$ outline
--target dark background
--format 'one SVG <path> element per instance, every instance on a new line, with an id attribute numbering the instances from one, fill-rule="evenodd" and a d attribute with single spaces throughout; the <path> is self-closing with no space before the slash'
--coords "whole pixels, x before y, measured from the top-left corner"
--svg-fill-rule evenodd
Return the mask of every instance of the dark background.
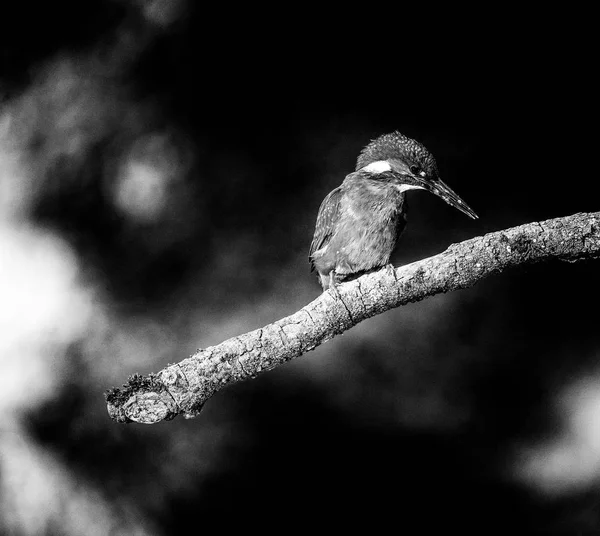
<path id="1" fill-rule="evenodd" d="M 70 484 L 51 501 L 29 498 L 43 534 L 78 534 L 68 522 L 75 496 L 90 496 L 82 518 L 103 533 L 173 534 L 216 527 L 288 530 L 363 527 L 421 532 L 454 530 L 588 533 L 600 529 L 598 420 L 599 358 L 597 261 L 548 264 L 516 269 L 450 295 L 439 296 L 375 317 L 295 362 L 217 394 L 194 421 L 177 420 L 151 427 L 115 425 L 106 415 L 102 391 L 125 381 L 130 373 L 155 371 L 202 348 L 291 314 L 320 293 L 306 257 L 320 200 L 352 170 L 359 150 L 374 137 L 395 129 L 424 143 L 436 157 L 442 176 L 481 217 L 475 222 L 426 193 L 409 193 L 409 225 L 393 260 L 400 264 L 435 254 L 454 242 L 510 226 L 598 209 L 595 145 L 597 70 L 586 13 L 549 12 L 414 13 L 405 6 L 366 5 L 331 13 L 298 5 L 245 12 L 231 5 L 223 12 L 193 3 L 104 1 L 14 4 L 3 18 L 0 44 L 2 116 L 12 120 L 5 134 L 30 170 L 19 218 L 5 225 L 60 236 L 78 269 L 75 286 L 91 295 L 86 326 L 52 352 L 43 344 L 37 356 L 46 363 L 60 362 L 53 374 L 53 391 L 5 417 L 30 447 L 51 458 Z M 140 189 L 160 208 L 146 211 L 143 197 L 123 187 L 122 163 L 135 156 L 170 179 L 162 189 Z M 3 508 L 4 526 L 18 534 L 36 533 L 13 510 L 18 499 Z M 32 498 L 37 495 L 4 478 L 3 493 Z M 104 504 L 100 515 L 90 504 Z"/>

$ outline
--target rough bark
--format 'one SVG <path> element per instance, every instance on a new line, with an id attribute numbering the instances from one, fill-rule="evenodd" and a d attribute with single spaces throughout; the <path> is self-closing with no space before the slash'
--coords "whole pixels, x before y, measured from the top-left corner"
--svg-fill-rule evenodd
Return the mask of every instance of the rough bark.
<path id="1" fill-rule="evenodd" d="M 440 254 L 397 268 L 389 267 L 338 286 L 338 295 L 329 290 L 297 312 L 264 327 L 227 340 L 218 345 L 199 350 L 190 357 L 147 376 L 133 375 L 121 389 L 110 389 L 106 395 L 109 415 L 116 421 L 152 424 L 182 414 L 188 418 L 196 416 L 208 398 L 224 386 L 253 377 L 303 354 L 368 318 L 393 308 L 437 294 L 468 287 L 487 276 L 513 266 L 532 263 L 554 258 L 569 261 L 600 257 L 600 211 L 532 223 L 474 238 L 451 246 Z"/>

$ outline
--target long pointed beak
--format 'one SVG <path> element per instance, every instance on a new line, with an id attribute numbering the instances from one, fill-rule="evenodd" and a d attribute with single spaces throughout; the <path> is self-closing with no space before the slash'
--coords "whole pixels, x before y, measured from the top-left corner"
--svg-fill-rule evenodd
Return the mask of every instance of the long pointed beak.
<path id="1" fill-rule="evenodd" d="M 473 219 L 478 219 L 477 215 L 453 190 L 441 180 L 438 179 L 434 181 L 421 181 L 420 183 L 424 189 L 436 195 L 442 199 L 447 203 L 470 217 Z"/>

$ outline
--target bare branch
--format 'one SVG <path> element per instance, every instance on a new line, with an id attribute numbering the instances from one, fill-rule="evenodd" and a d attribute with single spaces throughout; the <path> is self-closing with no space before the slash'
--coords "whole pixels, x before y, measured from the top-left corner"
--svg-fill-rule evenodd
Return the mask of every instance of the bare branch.
<path id="1" fill-rule="evenodd" d="M 600 211 L 533 223 L 488 234 L 453 245 L 438 255 L 400 267 L 380 270 L 339 286 L 339 298 L 328 290 L 299 311 L 264 327 L 227 340 L 216 346 L 199 350 L 192 356 L 146 377 L 135 375 L 120 389 L 112 389 L 106 394 L 109 416 L 120 422 L 156 423 L 182 414 L 188 418 L 197 415 L 208 398 L 224 386 L 255 376 L 303 354 L 368 318 L 393 308 L 437 294 L 469 287 L 488 275 L 516 265 L 533 263 L 553 258 L 570 261 L 600 257 Z"/>

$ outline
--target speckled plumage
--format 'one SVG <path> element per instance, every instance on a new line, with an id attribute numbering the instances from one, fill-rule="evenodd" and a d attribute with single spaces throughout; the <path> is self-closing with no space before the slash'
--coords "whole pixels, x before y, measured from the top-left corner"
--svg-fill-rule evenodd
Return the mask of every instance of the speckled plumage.
<path id="1" fill-rule="evenodd" d="M 378 268 L 387 264 L 398 239 L 405 225 L 406 204 L 404 195 L 386 186 L 374 184 L 357 172 L 347 176 L 342 185 L 331 192 L 322 203 L 309 256 L 312 266 L 319 274 L 323 288 L 328 288 L 330 281 L 330 275 L 333 269 L 336 282 L 340 282 L 352 276 Z"/>
<path id="2" fill-rule="evenodd" d="M 387 264 L 406 223 L 406 209 L 405 190 L 416 188 L 427 189 L 470 216 L 476 218 L 475 213 L 450 189 L 440 179 L 435 159 L 422 144 L 397 132 L 382 136 L 372 141 L 362 150 L 357 160 L 356 171 L 347 175 L 342 184 L 327 195 L 320 207 L 309 255 L 310 267 L 317 270 L 323 289 L 343 281 L 382 267 Z"/>
<path id="3" fill-rule="evenodd" d="M 397 131 L 383 135 L 376 139 L 371 141 L 361 152 L 357 160 L 356 171 L 375 161 L 386 160 L 390 158 L 402 158 L 409 162 L 420 166 L 425 170 L 433 177 L 439 176 L 437 165 L 435 159 L 427 149 L 419 142 L 404 135 Z"/>

